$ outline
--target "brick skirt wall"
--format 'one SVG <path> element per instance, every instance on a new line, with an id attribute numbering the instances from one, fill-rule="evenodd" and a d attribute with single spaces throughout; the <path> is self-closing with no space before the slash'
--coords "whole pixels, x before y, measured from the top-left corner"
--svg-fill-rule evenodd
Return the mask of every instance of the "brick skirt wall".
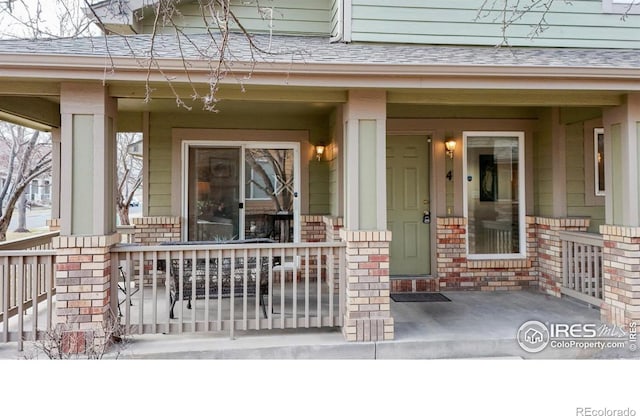
<path id="1" fill-rule="evenodd" d="M 440 290 L 480 290 L 485 291 L 508 290 L 517 290 L 538 286 L 538 276 L 536 260 L 536 253 L 537 245 L 536 238 L 535 217 L 526 217 L 526 234 L 527 255 L 525 259 L 493 260 L 472 260 L 467 258 L 466 248 L 467 234 L 467 222 L 466 218 L 453 217 L 437 218 L 436 243 L 436 249 L 437 285 Z"/>

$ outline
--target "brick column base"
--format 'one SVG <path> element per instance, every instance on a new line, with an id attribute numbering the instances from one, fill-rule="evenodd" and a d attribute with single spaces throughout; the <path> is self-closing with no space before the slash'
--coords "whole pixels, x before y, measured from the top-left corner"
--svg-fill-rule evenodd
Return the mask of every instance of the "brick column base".
<path id="1" fill-rule="evenodd" d="M 347 341 L 371 341 L 392 340 L 394 336 L 394 321 L 391 316 L 390 307 L 389 258 L 389 243 L 391 239 L 391 232 L 385 231 L 348 231 L 343 229 L 340 233 L 341 237 L 346 243 L 346 310 L 344 318 L 343 333 Z"/>
<path id="2" fill-rule="evenodd" d="M 601 319 L 606 322 L 626 328 L 632 321 L 640 323 L 640 227 L 625 227 L 605 225 L 600 227 L 600 231 L 603 236 L 604 243 L 603 254 L 603 290 L 604 298 L 601 308 Z"/>
<path id="3" fill-rule="evenodd" d="M 85 353 L 92 347 L 106 346 L 109 328 L 114 329 L 113 314 L 110 307 L 111 291 L 111 263 L 110 248 L 119 241 L 118 233 L 105 236 L 61 236 L 53 239 L 53 246 L 56 251 L 56 269 L 55 273 L 56 295 L 56 324 L 62 335 L 62 347 L 65 353 Z"/>

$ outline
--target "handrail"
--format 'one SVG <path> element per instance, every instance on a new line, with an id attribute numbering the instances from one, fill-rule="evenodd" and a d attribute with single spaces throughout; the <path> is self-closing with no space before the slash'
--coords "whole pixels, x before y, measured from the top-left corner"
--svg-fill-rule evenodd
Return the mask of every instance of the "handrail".
<path id="1" fill-rule="evenodd" d="M 44 246 L 50 246 L 53 238 L 60 235 L 60 231 L 53 231 L 51 232 L 34 235 L 14 240 L 4 242 L 0 243 L 0 251 L 11 250 L 24 250 L 28 249 L 41 248 Z"/>
<path id="2" fill-rule="evenodd" d="M 601 234 L 593 233 L 582 232 L 568 231 L 560 231 L 559 236 L 560 240 L 596 246 L 600 247 L 604 247 L 604 243 L 603 238 Z"/>
<path id="3" fill-rule="evenodd" d="M 111 252 L 125 253 L 128 252 L 149 252 L 153 251 L 172 252 L 178 252 L 187 250 L 192 251 L 216 250 L 267 249 L 293 248 L 297 249 L 312 248 L 323 248 L 346 247 L 346 242 L 313 242 L 291 243 L 259 243 L 237 244 L 219 244 L 215 243 L 207 244 L 188 244 L 186 241 L 185 244 L 165 245 L 159 245 L 151 246 L 147 245 L 125 244 L 119 244 L 111 248 Z"/>

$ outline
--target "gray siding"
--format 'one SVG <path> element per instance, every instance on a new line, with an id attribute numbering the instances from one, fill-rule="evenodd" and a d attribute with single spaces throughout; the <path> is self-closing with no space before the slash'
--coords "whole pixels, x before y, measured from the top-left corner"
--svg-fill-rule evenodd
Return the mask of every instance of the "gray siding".
<path id="1" fill-rule="evenodd" d="M 483 0 L 432 0 L 428 1 L 418 0 L 352 0 L 352 40 L 436 44 L 481 45 L 495 45 L 503 42 L 501 27 L 502 20 L 500 6 L 502 2 L 487 2 L 487 6 L 495 9 L 481 14 L 477 12 Z M 596 47 L 611 48 L 640 47 L 640 15 L 630 15 L 624 20 L 617 14 L 604 14 L 602 10 L 602 0 L 586 0 L 566 2 L 554 1 L 546 17 L 548 27 L 540 35 L 532 37 L 532 30 L 543 14 L 539 11 L 527 13 L 507 29 L 508 44 L 515 46 Z M 515 0 L 507 0 L 511 6 Z"/>
<path id="2" fill-rule="evenodd" d="M 232 11 L 240 20 L 245 28 L 251 33 L 269 33 L 271 29 L 273 34 L 320 35 L 329 35 L 331 30 L 331 7 L 332 0 L 276 0 L 260 2 L 260 11 L 254 1 L 232 0 Z M 186 4 L 180 8 L 182 16 L 174 16 L 174 23 L 180 27 L 184 27 L 186 33 L 197 33 L 204 32 L 206 28 L 199 5 L 195 4 Z M 151 33 L 155 17 L 149 13 L 142 24 L 143 33 Z M 165 28 L 160 28 L 159 33 L 175 33 L 174 29 L 169 25 Z"/>

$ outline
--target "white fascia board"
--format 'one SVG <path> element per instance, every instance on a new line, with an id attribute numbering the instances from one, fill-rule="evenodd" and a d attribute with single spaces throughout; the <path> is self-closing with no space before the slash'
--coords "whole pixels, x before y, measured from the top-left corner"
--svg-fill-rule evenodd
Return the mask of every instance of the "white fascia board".
<path id="1" fill-rule="evenodd" d="M 261 62 L 256 64 L 239 62 L 234 64 L 234 76 L 222 83 L 234 83 L 240 75 L 250 75 L 250 79 L 244 80 L 246 84 L 317 86 L 329 87 L 404 88 L 460 88 L 483 89 L 489 88 L 548 89 L 640 90 L 640 68 L 557 67 L 527 66 L 434 65 L 334 64 L 294 63 L 273 63 Z M 102 56 L 46 55 L 9 54 L 0 56 L 0 67 L 3 77 L 23 78 L 92 80 L 109 81 L 147 81 L 147 68 L 134 58 L 115 58 L 106 60 Z M 179 59 L 163 59 L 157 61 L 165 76 L 152 69 L 149 81 L 166 81 L 166 76 L 176 82 L 189 82 L 184 73 L 184 63 Z M 210 67 L 206 62 L 190 61 L 189 75 L 192 82 L 208 82 L 210 75 Z M 105 74 L 105 65 L 116 69 Z"/>

